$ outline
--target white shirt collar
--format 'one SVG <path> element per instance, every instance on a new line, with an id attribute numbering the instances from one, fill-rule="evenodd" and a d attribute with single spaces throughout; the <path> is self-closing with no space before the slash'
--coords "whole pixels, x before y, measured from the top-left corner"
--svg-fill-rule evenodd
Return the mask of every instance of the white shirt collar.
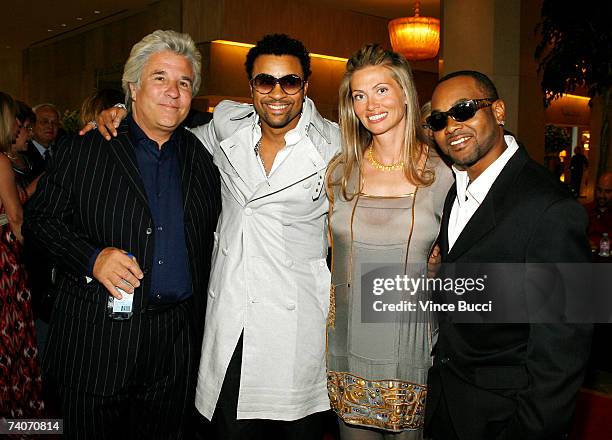
<path id="1" fill-rule="evenodd" d="M 306 97 L 303 104 L 301 114 L 297 126 L 293 129 L 289 130 L 284 136 L 286 146 L 295 145 L 307 134 L 307 130 L 311 122 L 314 106 L 313 101 Z M 253 126 L 253 144 L 255 145 L 261 137 L 261 128 L 259 123 L 260 119 L 256 111 Z"/>
<path id="2" fill-rule="evenodd" d="M 456 177 L 456 182 L 457 200 L 460 206 L 468 197 L 472 198 L 480 205 L 488 193 L 491 187 L 499 175 L 506 164 L 518 149 L 518 145 L 514 137 L 510 135 L 505 135 L 504 138 L 507 147 L 503 153 L 477 177 L 474 181 L 469 182 L 468 172 L 457 168 L 453 165 L 452 169 Z"/>
<path id="3" fill-rule="evenodd" d="M 34 139 L 32 139 L 32 142 L 35 147 L 38 151 L 41 156 L 44 157 L 45 153 L 48 150 L 43 145 L 39 143 Z"/>

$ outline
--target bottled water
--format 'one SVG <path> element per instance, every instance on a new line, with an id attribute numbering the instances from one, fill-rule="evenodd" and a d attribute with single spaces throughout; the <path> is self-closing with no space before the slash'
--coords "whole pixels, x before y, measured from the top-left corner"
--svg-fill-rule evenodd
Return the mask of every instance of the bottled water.
<path id="1" fill-rule="evenodd" d="M 603 235 L 600 241 L 599 250 L 599 256 L 605 257 L 609 257 L 610 255 L 610 241 L 608 235 L 608 233 L 603 233 Z"/>

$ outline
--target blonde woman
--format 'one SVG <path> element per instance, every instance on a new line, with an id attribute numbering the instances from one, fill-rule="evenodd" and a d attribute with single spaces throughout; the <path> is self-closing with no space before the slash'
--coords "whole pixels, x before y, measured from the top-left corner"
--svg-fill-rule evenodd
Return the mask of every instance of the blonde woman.
<path id="1" fill-rule="evenodd" d="M 435 326 L 429 314 L 419 313 L 388 315 L 385 323 L 362 320 L 362 296 L 373 292 L 361 292 L 361 277 L 374 268 L 395 264 L 411 276 L 425 276 L 427 261 L 438 235 L 444 199 L 452 181 L 451 172 L 422 138 L 418 100 L 409 64 L 402 56 L 375 45 L 366 45 L 347 62 L 347 69 L 340 87 L 339 117 L 342 136 L 342 151 L 328 168 L 327 187 L 331 204 L 330 221 L 333 255 L 332 280 L 332 301 L 328 332 L 328 388 L 331 404 L 340 419 L 340 433 L 343 440 L 370 439 L 421 439 L 422 435 L 427 372 L 431 362 L 430 354 Z"/>
<path id="2" fill-rule="evenodd" d="M 0 417 L 13 418 L 38 418 L 42 416 L 44 406 L 40 397 L 42 385 L 37 352 L 30 291 L 27 286 L 27 276 L 21 261 L 21 227 L 23 219 L 22 204 L 27 198 L 26 191 L 16 185 L 12 162 L 9 156 L 12 147 L 19 135 L 21 124 L 16 120 L 16 104 L 9 95 L 0 92 L 0 305 Z"/>

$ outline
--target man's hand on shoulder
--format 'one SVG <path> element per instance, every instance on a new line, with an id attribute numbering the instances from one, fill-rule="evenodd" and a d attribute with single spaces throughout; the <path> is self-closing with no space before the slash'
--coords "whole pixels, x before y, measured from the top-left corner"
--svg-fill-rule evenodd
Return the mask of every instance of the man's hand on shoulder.
<path id="1" fill-rule="evenodd" d="M 98 255 L 94 264 L 93 271 L 94 278 L 102 284 L 108 291 L 113 296 L 118 299 L 122 299 L 122 295 L 117 291 L 116 286 L 127 292 L 132 294 L 135 288 L 140 287 L 140 281 L 143 277 L 143 273 L 135 259 L 129 256 L 128 253 L 120 249 L 112 247 L 106 247 Z"/>
<path id="2" fill-rule="evenodd" d="M 112 107 L 100 112 L 95 122 L 91 121 L 84 126 L 82 128 L 79 133 L 81 136 L 92 130 L 97 128 L 102 136 L 107 140 L 117 136 L 117 128 L 119 127 L 120 123 L 127 115 L 127 110 L 122 107 Z"/>

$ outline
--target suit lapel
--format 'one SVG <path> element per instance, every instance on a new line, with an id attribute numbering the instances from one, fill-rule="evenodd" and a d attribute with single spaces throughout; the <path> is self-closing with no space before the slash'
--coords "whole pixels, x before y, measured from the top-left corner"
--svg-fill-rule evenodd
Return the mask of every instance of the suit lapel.
<path id="1" fill-rule="evenodd" d="M 456 186 L 454 182 L 449 190 L 445 200 L 442 219 L 441 223 L 440 240 L 441 253 L 445 261 L 449 251 L 448 232 L 448 227 L 450 214 L 456 195 Z"/>
<path id="2" fill-rule="evenodd" d="M 495 210 L 492 195 L 490 191 L 464 228 L 448 254 L 448 260 L 453 261 L 470 249 L 475 244 L 495 226 Z"/>
<path id="3" fill-rule="evenodd" d="M 193 143 L 185 139 L 180 139 L 177 143 L 180 167 L 181 167 L 181 178 L 184 204 L 183 208 L 186 216 L 188 212 L 187 207 L 190 200 L 192 186 L 193 166 L 195 162 L 195 149 Z M 181 132 L 181 136 L 185 136 L 185 134 Z M 179 130 L 183 130 L 183 128 L 179 128 Z"/>
<path id="4" fill-rule="evenodd" d="M 471 248 L 490 231 L 496 226 L 496 219 L 500 219 L 504 209 L 504 200 L 508 191 L 512 186 L 518 174 L 528 159 L 527 155 L 520 147 L 519 150 L 512 156 L 494 182 L 482 203 L 468 222 L 454 244 L 447 256 L 447 261 L 453 261 L 465 253 Z M 454 195 L 451 200 L 447 198 L 444 215 L 446 219 L 445 232 L 445 237 L 448 238 L 448 220 L 456 195 L 456 189 L 453 189 Z M 446 244 L 448 247 L 448 242 L 446 239 Z"/>
<path id="5" fill-rule="evenodd" d="M 119 168 L 126 178 L 129 185 L 132 189 L 140 202 L 146 207 L 147 212 L 149 212 L 148 201 L 134 152 L 134 147 L 128 135 L 128 124 L 124 122 L 118 127 L 118 136 L 110 141 L 110 149 L 112 154 L 116 159 Z"/>

